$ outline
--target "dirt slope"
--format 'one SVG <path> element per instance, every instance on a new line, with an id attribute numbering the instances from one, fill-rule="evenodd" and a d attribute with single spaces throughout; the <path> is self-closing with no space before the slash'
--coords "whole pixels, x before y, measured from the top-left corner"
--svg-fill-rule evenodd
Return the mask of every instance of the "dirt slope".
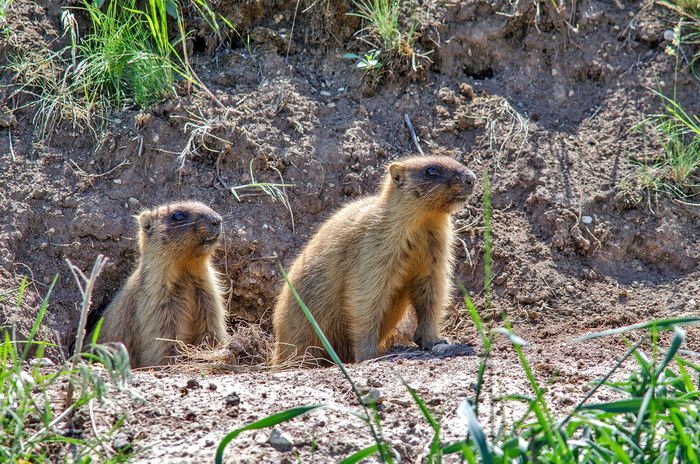
<path id="1" fill-rule="evenodd" d="M 578 334 L 664 316 L 698 313 L 700 297 L 700 208 L 663 196 L 656 199 L 635 188 L 636 167 L 629 160 L 652 157 L 661 149 L 647 131 L 629 130 L 660 105 L 648 88 L 660 84 L 664 93 L 673 90 L 673 58 L 664 53 L 663 31 L 673 28 L 673 18 L 659 6 L 642 10 L 642 1 L 580 1 L 570 29 L 552 9 L 511 11 L 508 3 L 473 0 L 442 5 L 424 4 L 420 45 L 433 62 L 414 78 L 401 71 L 369 86 L 343 52 L 364 50 L 352 34 L 360 25 L 346 1 L 332 1 L 295 11 L 294 2 L 220 2 L 252 44 L 207 42 L 207 28 L 200 23 L 192 41 L 197 73 L 222 104 L 183 85 L 176 96 L 149 109 L 114 113 L 98 135 L 65 123 L 45 141 L 40 138 L 26 97 L 13 94 L 13 86 L 0 88 L 0 166 L 0 291 L 10 291 L 27 275 L 31 288 L 19 311 L 8 301 L 0 302 L 0 321 L 26 332 L 53 276 L 59 274 L 44 334 L 69 346 L 77 323 L 79 294 L 64 262 L 66 258 L 86 270 L 100 252 L 112 260 L 96 289 L 95 308 L 104 307 L 135 261 L 133 215 L 143 208 L 175 199 L 191 198 L 207 202 L 225 218 L 225 245 L 217 260 L 225 278 L 232 329 L 242 321 L 259 322 L 266 331 L 279 279 L 278 264 L 288 264 L 319 223 L 342 203 L 375 190 L 387 161 L 416 151 L 403 119 L 408 113 L 427 152 L 452 156 L 479 172 L 486 169 L 492 178 L 496 308 L 506 310 L 517 332 L 550 354 L 545 361 L 567 372 L 561 398 L 578 397 L 582 383 L 598 374 L 596 362 L 609 359 L 619 347 L 559 348 Z M 150 405 L 136 408 L 129 424 L 145 445 L 155 445 L 143 459 L 201 462 L 224 431 L 303 400 L 349 402 L 347 387 L 333 371 L 297 371 L 281 374 L 257 373 L 198 378 L 202 388 L 178 394 L 187 377 L 176 373 L 138 373 L 136 378 Z M 474 357 L 436 361 L 382 362 L 353 370 L 360 380 L 394 370 L 438 399 L 454 437 L 462 432 L 454 416 L 459 398 L 468 394 L 478 360 Z M 60 1 L 37 3 L 15 0 L 7 18 L 13 37 L 0 47 L 2 57 L 43 44 L 55 49 L 61 45 Z M 481 199 L 479 191 L 458 216 L 459 237 L 457 277 L 481 304 L 483 255 Z M 342 456 L 369 437 L 359 428 L 339 429 L 334 414 L 314 416 L 300 440 L 309 442 L 318 433 L 317 462 Z M 402 425 L 389 431 L 399 443 L 413 420 L 421 431 L 404 443 L 406 462 L 416 462 L 429 436 L 416 411 L 403 417 L 407 403 L 389 403 L 387 414 Z M 250 167 L 256 181 L 288 182 L 289 207 L 263 194 L 236 200 L 227 188 L 251 182 Z M 445 327 L 452 340 L 476 344 L 476 337 L 457 293 Z M 696 113 L 700 104 L 697 80 L 682 71 L 676 83 L 680 103 Z M 277 462 L 286 454 L 273 453 L 251 433 L 247 460 Z M 195 449 L 172 445 L 181 430 L 199 430 Z M 238 392 L 242 405 L 233 413 L 221 403 L 230 390 Z M 388 396 L 405 397 L 400 383 L 387 377 Z M 517 371 L 510 356 L 495 361 L 498 371 Z M 151 412 L 175 403 L 178 407 L 163 416 Z M 513 373 L 513 389 L 523 389 L 523 379 Z M 13 75 L 2 70 L 0 82 L 11 85 Z M 310 447 L 302 445 L 302 454 L 311 460 Z M 330 428 L 338 438 L 322 434 Z"/>

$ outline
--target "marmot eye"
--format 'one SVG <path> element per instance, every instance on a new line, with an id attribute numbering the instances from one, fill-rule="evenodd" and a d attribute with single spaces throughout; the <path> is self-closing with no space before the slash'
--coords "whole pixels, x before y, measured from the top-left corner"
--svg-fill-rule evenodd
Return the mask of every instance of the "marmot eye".
<path id="1" fill-rule="evenodd" d="M 427 167 L 425 171 L 425 175 L 428 177 L 438 177 L 441 175 L 440 174 L 439 170 L 433 167 Z"/>
<path id="2" fill-rule="evenodd" d="M 176 212 L 172 214 L 171 218 L 176 221 L 180 221 L 184 220 L 186 216 L 184 213 L 180 212 Z"/>

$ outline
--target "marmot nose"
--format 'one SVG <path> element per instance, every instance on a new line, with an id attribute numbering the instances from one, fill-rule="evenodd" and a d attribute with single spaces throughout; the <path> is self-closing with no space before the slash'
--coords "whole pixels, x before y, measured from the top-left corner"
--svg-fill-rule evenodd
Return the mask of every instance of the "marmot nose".
<path id="1" fill-rule="evenodd" d="M 221 218 L 218 216 L 212 216 L 208 215 L 203 218 L 203 223 L 209 233 L 215 235 L 219 233 L 221 228 Z"/>
<path id="2" fill-rule="evenodd" d="M 461 176 L 464 186 L 468 188 L 468 191 L 474 190 L 473 189 L 476 179 L 476 177 L 474 173 L 470 170 L 466 170 Z"/>

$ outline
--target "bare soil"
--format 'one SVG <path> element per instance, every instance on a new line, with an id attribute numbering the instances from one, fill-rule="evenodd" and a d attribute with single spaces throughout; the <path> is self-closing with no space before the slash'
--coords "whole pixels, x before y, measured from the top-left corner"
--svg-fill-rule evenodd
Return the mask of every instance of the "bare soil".
<path id="1" fill-rule="evenodd" d="M 425 152 L 452 156 L 476 171 L 490 174 L 494 214 L 494 307 L 507 313 L 516 333 L 532 343 L 526 351 L 542 381 L 559 372 L 550 389 L 555 410 L 562 413 L 578 401 L 588 382 L 601 374 L 624 347 L 615 340 L 573 345 L 571 340 L 585 333 L 663 317 L 700 313 L 700 208 L 663 195 L 656 197 L 638 188 L 632 159 L 648 159 L 661 151 L 650 131 L 630 129 L 661 106 L 649 88 L 678 93 L 678 101 L 695 114 L 700 106 L 698 83 L 686 69 L 674 79 L 674 58 L 665 53 L 664 31 L 673 28 L 674 19 L 667 10 L 638 1 L 579 1 L 573 17 L 559 15 L 544 2 L 539 16 L 533 5 L 514 12 L 506 1 L 421 2 L 420 47 L 432 61 L 417 75 L 400 68 L 380 79 L 367 79 L 343 53 L 367 50 L 353 35 L 361 26 L 348 1 L 270 2 L 222 1 L 220 7 L 249 41 L 216 42 L 204 23 L 191 20 L 191 45 L 196 72 L 224 107 L 199 90 L 182 84 L 175 96 L 146 110 L 116 111 L 94 132 L 65 123 L 46 139 L 39 137 L 26 96 L 14 93 L 12 73 L 0 70 L 0 293 L 13 290 L 25 276 L 31 284 L 20 309 L 10 301 L 0 302 L 0 322 L 26 334 L 53 277 L 59 275 L 42 335 L 67 350 L 75 336 L 80 297 L 64 259 L 88 270 L 99 253 L 112 261 L 99 280 L 94 299 L 95 310 L 105 307 L 136 259 L 134 213 L 177 198 L 206 201 L 225 218 L 225 241 L 216 262 L 225 279 L 234 343 L 229 353 L 234 361 L 262 364 L 269 344 L 270 315 L 280 283 L 279 264 L 287 265 L 323 219 L 345 202 L 375 190 L 388 160 L 416 153 L 403 116 L 410 116 Z M 219 374 L 183 366 L 160 372 L 136 372 L 134 385 L 146 402 L 132 401 L 127 426 L 144 462 L 202 462 L 210 459 L 220 439 L 230 430 L 287 407 L 330 401 L 358 408 L 345 381 L 335 369 L 311 369 L 272 373 L 265 370 Z M 386 359 L 351 367 L 359 384 L 381 390 L 386 435 L 407 462 L 420 462 L 430 439 L 429 430 L 399 379 L 407 380 L 442 415 L 446 440 L 464 436 L 456 411 L 460 400 L 473 395 L 478 355 L 436 359 Z M 295 462 L 297 452 L 304 462 L 334 462 L 371 442 L 363 424 L 338 412 L 320 412 L 293 423 L 294 451 L 277 451 L 267 443 L 267 432 L 250 432 L 232 444 L 226 458 L 233 462 Z M 0 47 L 0 59 L 41 46 L 57 49 L 66 42 L 61 27 L 62 2 L 14 0 L 8 15 L 9 38 Z M 457 281 L 467 288 L 480 308 L 483 302 L 483 248 L 480 190 L 458 215 Z M 505 339 L 500 341 L 491 369 L 494 393 L 528 392 L 527 384 Z M 452 341 L 481 346 L 457 291 L 443 329 Z M 227 188 L 251 182 L 250 165 L 256 181 L 288 183 L 289 209 L 265 195 L 235 199 Z M 495 411 L 490 428 L 518 412 L 486 406 Z M 103 428 L 115 413 L 109 408 L 98 420 Z M 695 332 L 690 332 L 690 348 L 700 348 Z M 251 337 L 250 322 L 262 333 Z M 225 399 L 235 392 L 241 404 Z"/>

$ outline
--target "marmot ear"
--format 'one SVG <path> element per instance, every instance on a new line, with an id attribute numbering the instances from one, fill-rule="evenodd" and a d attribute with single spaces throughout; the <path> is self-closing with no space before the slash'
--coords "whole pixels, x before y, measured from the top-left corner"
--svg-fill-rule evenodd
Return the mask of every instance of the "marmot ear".
<path id="1" fill-rule="evenodd" d="M 405 171 L 404 166 L 399 163 L 393 163 L 388 166 L 388 171 L 395 185 L 399 187 L 403 184 L 405 177 Z"/>
<path id="2" fill-rule="evenodd" d="M 150 231 L 152 227 L 152 218 L 149 211 L 142 211 L 137 217 L 138 222 L 141 229 L 142 229 L 146 232 L 150 232 Z"/>

